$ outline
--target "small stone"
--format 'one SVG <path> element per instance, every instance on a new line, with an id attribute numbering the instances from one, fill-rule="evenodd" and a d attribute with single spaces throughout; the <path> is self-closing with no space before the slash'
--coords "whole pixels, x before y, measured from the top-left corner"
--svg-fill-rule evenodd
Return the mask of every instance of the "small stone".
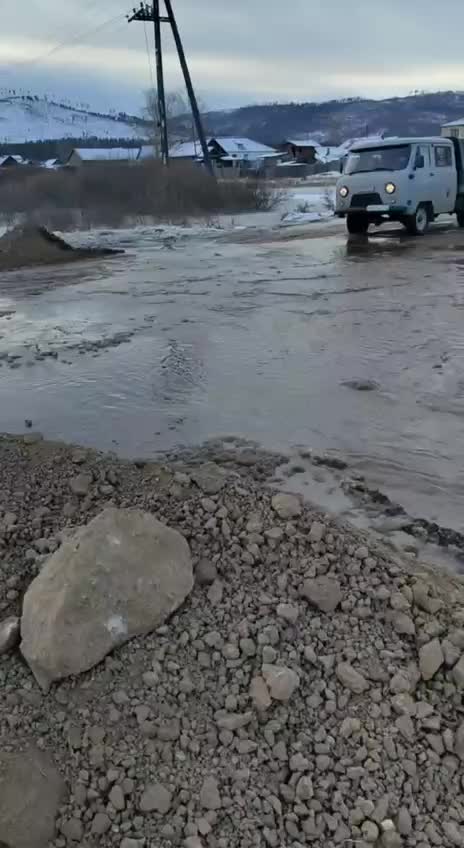
<path id="1" fill-rule="evenodd" d="M 460 827 L 453 821 L 446 821 L 446 820 L 442 822 L 442 828 L 445 835 L 452 844 L 456 846 L 464 846 L 464 829 Z"/>
<path id="2" fill-rule="evenodd" d="M 309 533 L 309 537 L 311 541 L 318 543 L 322 540 L 325 534 L 326 530 L 325 525 L 318 521 L 314 521 L 311 526 L 310 532 Z"/>
<path id="3" fill-rule="evenodd" d="M 20 635 L 20 618 L 12 616 L 0 622 L 0 656 L 13 649 L 19 643 Z"/>
<path id="4" fill-rule="evenodd" d="M 111 821 L 109 817 L 104 813 L 97 813 L 93 818 L 91 830 L 93 834 L 98 835 L 103 835 L 110 829 L 111 825 Z"/>
<path id="5" fill-rule="evenodd" d="M 144 792 L 140 801 L 140 808 L 141 812 L 146 813 L 154 811 L 164 815 L 169 811 L 172 801 L 171 793 L 160 783 L 155 783 L 147 787 Z"/>
<path id="6" fill-rule="evenodd" d="M 407 836 L 411 834 L 413 829 L 412 823 L 411 816 L 408 809 L 403 806 L 398 812 L 397 822 L 397 826 L 398 832 L 402 835 Z"/>
<path id="7" fill-rule="evenodd" d="M 92 475 L 90 474 L 80 473 L 82 474 L 77 475 L 70 480 L 69 486 L 72 492 L 79 497 L 83 497 L 88 494 L 88 493 L 93 481 Z"/>
<path id="8" fill-rule="evenodd" d="M 125 802 L 123 790 L 120 786 L 116 785 L 111 789 L 108 797 L 110 802 L 116 811 L 121 811 L 125 809 Z"/>
<path id="9" fill-rule="evenodd" d="M 369 684 L 362 674 L 361 674 L 348 663 L 344 662 L 339 664 L 336 669 L 336 674 L 338 679 L 345 688 L 356 694 L 360 694 L 369 688 Z"/>
<path id="10" fill-rule="evenodd" d="M 455 733 L 454 748 L 456 755 L 460 758 L 461 762 L 464 761 L 464 720 L 459 726 Z"/>
<path id="11" fill-rule="evenodd" d="M 395 724 L 398 729 L 404 738 L 409 741 L 413 740 L 415 736 L 415 729 L 414 724 L 410 716 L 405 714 L 401 716 L 396 720 Z"/>
<path id="12" fill-rule="evenodd" d="M 263 711 L 267 709 L 271 706 L 272 700 L 267 686 L 265 681 L 262 677 L 258 676 L 252 679 L 250 686 L 250 697 L 255 708 L 260 711 Z"/>
<path id="13" fill-rule="evenodd" d="M 457 688 L 461 690 L 464 689 L 464 654 L 454 667 L 452 671 L 452 676 Z"/>
<path id="14" fill-rule="evenodd" d="M 296 786 L 296 794 L 299 799 L 303 801 L 309 800 L 314 796 L 314 791 L 313 784 L 311 778 L 307 775 L 303 775 L 299 780 Z"/>
<path id="15" fill-rule="evenodd" d="M 233 732 L 247 726 L 253 719 L 253 712 L 247 712 L 242 714 L 238 713 L 227 713 L 223 715 L 219 715 L 216 719 L 216 722 L 219 728 Z"/>
<path id="16" fill-rule="evenodd" d="M 195 581 L 200 585 L 209 585 L 213 584 L 217 577 L 217 569 L 213 562 L 206 558 L 202 558 L 198 563 L 195 570 Z"/>
<path id="17" fill-rule="evenodd" d="M 448 639 L 444 639 L 441 643 L 442 648 L 444 656 L 445 663 L 448 668 L 453 667 L 458 661 L 461 655 L 461 650 L 454 645 Z"/>
<path id="18" fill-rule="evenodd" d="M 444 663 L 444 657 L 440 642 L 438 638 L 436 638 L 422 646 L 419 650 L 419 666 L 422 677 L 425 681 L 431 680 L 436 673 Z"/>
<path id="19" fill-rule="evenodd" d="M 212 777 L 207 777 L 202 786 L 200 793 L 200 803 L 203 809 L 215 811 L 221 808 L 222 804 L 217 781 Z"/>
<path id="20" fill-rule="evenodd" d="M 281 519 L 288 519 L 296 517 L 300 515 L 302 511 L 302 507 L 301 500 L 295 495 L 284 493 L 278 493 L 272 497 L 272 507 Z"/>
<path id="21" fill-rule="evenodd" d="M 395 610 L 391 616 L 392 624 L 396 632 L 400 635 L 414 636 L 416 631 L 413 619 L 405 613 L 401 611 Z"/>
<path id="22" fill-rule="evenodd" d="M 299 611 L 298 606 L 288 603 L 280 603 L 277 608 L 277 613 L 278 617 L 283 619 L 293 624 L 297 621 L 299 615 Z"/>
<path id="23" fill-rule="evenodd" d="M 214 462 L 209 462 L 199 466 L 191 473 L 191 477 L 198 487 L 207 495 L 214 495 L 220 492 L 225 485 L 228 475 L 225 470 Z"/>
<path id="24" fill-rule="evenodd" d="M 325 613 L 333 612 L 339 605 L 342 599 L 342 595 L 340 583 L 336 578 L 326 576 L 322 576 L 314 579 L 309 579 L 304 582 L 301 593 L 311 604 L 320 610 Z"/>
<path id="25" fill-rule="evenodd" d="M 61 826 L 61 832 L 66 839 L 70 842 L 81 842 L 83 835 L 83 827 L 82 823 L 79 819 L 75 818 L 71 818 L 63 822 Z"/>
<path id="26" fill-rule="evenodd" d="M 362 835 L 367 843 L 372 844 L 376 842 L 379 836 L 379 830 L 377 825 L 372 821 L 367 820 L 362 823 L 361 829 Z"/>
<path id="27" fill-rule="evenodd" d="M 267 685 L 270 691 L 271 697 L 275 700 L 286 702 L 290 699 L 292 695 L 299 685 L 299 676 L 294 670 L 287 667 L 274 665 L 268 665 L 264 664 L 262 670 L 262 674 Z"/>
<path id="28" fill-rule="evenodd" d="M 203 848 L 204 843 L 202 841 L 198 836 L 193 836 L 193 835 L 186 838 L 183 843 L 184 848 Z"/>

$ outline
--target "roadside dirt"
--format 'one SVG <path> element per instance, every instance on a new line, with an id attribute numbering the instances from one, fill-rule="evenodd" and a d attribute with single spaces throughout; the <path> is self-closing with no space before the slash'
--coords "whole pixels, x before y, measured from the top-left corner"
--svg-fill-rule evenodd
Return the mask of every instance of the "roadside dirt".
<path id="1" fill-rule="evenodd" d="M 123 253 L 125 251 L 106 248 L 96 248 L 88 249 L 74 248 L 65 241 L 43 227 L 29 226 L 31 227 L 17 227 L 4 234 L 0 239 L 0 271 L 11 271 L 26 267 L 32 267 L 44 265 L 61 264 Z"/>

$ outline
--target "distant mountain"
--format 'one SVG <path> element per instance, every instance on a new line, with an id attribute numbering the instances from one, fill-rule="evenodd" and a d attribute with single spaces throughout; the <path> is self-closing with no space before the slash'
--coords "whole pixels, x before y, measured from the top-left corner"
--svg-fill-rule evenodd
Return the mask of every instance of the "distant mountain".
<path id="1" fill-rule="evenodd" d="M 121 113 L 105 114 L 59 102 L 29 94 L 14 95 L 9 94 L 0 96 L 0 146 L 47 140 L 62 140 L 68 138 L 85 141 L 85 139 L 117 139 L 130 141 L 147 137 L 147 124 L 138 118 Z"/>
<path id="2" fill-rule="evenodd" d="M 443 122 L 464 118 L 464 92 L 420 93 L 406 97 L 381 100 L 356 99 L 336 100 L 320 103 L 297 103 L 248 106 L 234 110 L 211 112 L 204 116 L 207 133 L 225 136 L 243 136 L 274 145 L 293 136 L 309 135 L 322 142 L 338 144 L 347 138 L 380 133 L 401 136 L 438 134 Z"/>
<path id="3" fill-rule="evenodd" d="M 287 138 L 310 136 L 322 143 L 337 145 L 350 138 L 381 133 L 388 135 L 428 135 L 438 133 L 443 122 L 464 118 L 464 92 L 419 93 L 406 97 L 381 100 L 353 99 L 318 102 L 254 105 L 232 110 L 207 112 L 203 117 L 207 135 L 246 137 L 275 146 Z M 29 93 L 13 93 L 0 91 L 0 153 L 10 152 L 46 158 L 58 155 L 79 142 L 90 147 L 99 144 L 132 144 L 151 136 L 151 128 L 147 122 L 137 117 L 115 112 L 101 113 L 83 105 L 78 106 Z M 172 120 L 172 129 L 177 139 L 192 140 L 192 122 L 190 114 Z"/>

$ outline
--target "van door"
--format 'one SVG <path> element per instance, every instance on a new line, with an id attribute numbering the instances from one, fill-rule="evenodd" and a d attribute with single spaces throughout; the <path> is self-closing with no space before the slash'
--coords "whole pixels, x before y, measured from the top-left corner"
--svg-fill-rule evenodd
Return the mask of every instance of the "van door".
<path id="1" fill-rule="evenodd" d="M 433 180 L 434 188 L 434 195 L 433 199 L 434 207 L 435 214 L 449 213 L 454 211 L 457 191 L 457 171 L 455 161 L 454 151 L 451 145 L 439 144 L 433 144 L 432 151 L 431 176 Z"/>
<path id="2" fill-rule="evenodd" d="M 418 144 L 416 150 L 413 162 L 413 170 L 409 177 L 411 181 L 409 189 L 410 202 L 407 204 L 415 211 L 419 204 L 426 202 L 432 202 L 434 206 L 439 197 L 435 198 L 436 185 L 433 177 L 431 173 L 431 158 L 432 152 L 429 144 Z"/>

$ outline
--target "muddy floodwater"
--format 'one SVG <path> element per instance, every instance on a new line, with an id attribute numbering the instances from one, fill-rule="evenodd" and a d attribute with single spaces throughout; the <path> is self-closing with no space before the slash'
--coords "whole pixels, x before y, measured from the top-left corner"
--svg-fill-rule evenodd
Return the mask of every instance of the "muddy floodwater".
<path id="1" fill-rule="evenodd" d="M 102 243 L 126 248 L 125 256 L 71 267 L 30 270 L 0 275 L 0 431 L 23 432 L 26 418 L 44 435 L 121 452 L 125 456 L 147 455 L 179 445 L 195 444 L 217 435 L 234 434 L 256 440 L 265 447 L 287 450 L 297 446 L 332 451 L 415 514 L 464 530 L 464 233 L 447 225 L 416 241 L 394 232 L 348 243 L 341 225 L 317 227 L 305 234 L 238 231 L 229 236 L 215 230 L 169 234 L 151 229 L 99 236 Z"/>

